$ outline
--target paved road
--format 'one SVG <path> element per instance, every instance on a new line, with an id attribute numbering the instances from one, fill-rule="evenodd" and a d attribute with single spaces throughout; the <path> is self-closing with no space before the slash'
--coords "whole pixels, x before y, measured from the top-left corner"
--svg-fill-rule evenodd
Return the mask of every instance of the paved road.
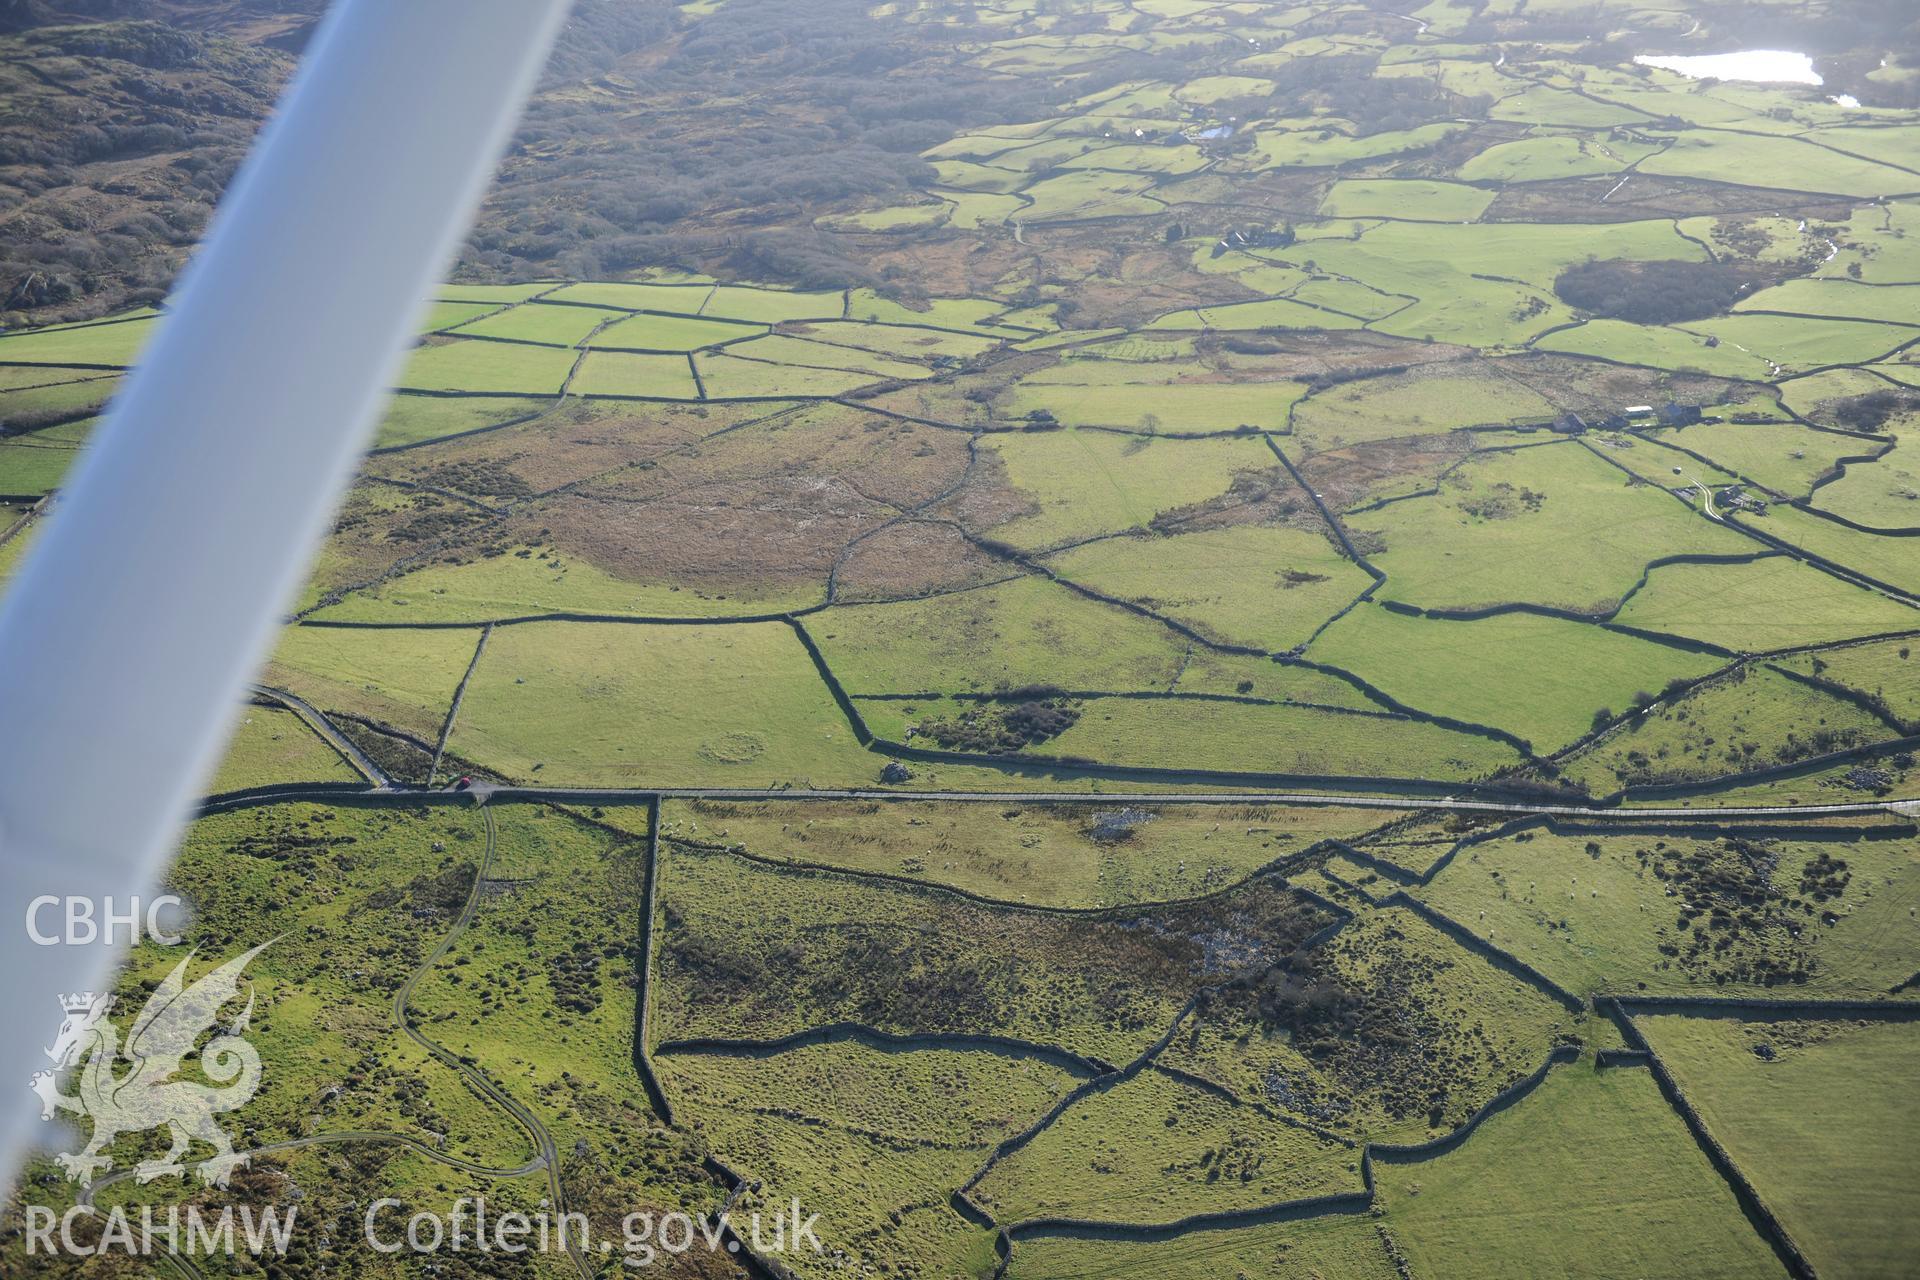
<path id="1" fill-rule="evenodd" d="M 552 801 L 585 804 L 645 804 L 657 799 L 1015 803 L 1259 805 L 1293 805 L 1411 811 L 1435 810 L 1566 817 L 1597 820 L 1710 821 L 1728 818 L 1826 817 L 1887 814 L 1920 820 L 1920 800 L 1882 800 L 1811 805 L 1688 807 L 1675 805 L 1606 807 L 1499 801 L 1452 797 L 1416 798 L 1403 796 L 1246 791 L 1216 792 L 959 791 L 889 789 L 747 788 L 529 788 L 480 783 L 463 793 L 445 789 L 426 791 L 398 787 L 366 790 L 358 795 L 379 796 L 394 803 L 467 801 L 478 804 Z M 246 806 L 303 801 L 319 803 L 350 797 L 357 793 L 323 793 L 293 788 L 246 795 L 240 802 Z"/>

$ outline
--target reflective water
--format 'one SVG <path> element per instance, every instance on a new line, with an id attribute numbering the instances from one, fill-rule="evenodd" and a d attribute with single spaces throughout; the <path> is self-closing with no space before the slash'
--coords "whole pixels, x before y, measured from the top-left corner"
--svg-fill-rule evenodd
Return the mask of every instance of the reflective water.
<path id="1" fill-rule="evenodd" d="M 1667 69 L 1696 79 L 1709 78 L 1772 83 L 1823 84 L 1822 77 L 1815 71 L 1810 57 L 1802 53 L 1778 50 L 1752 50 L 1721 54 L 1681 56 L 1641 56 L 1634 59 L 1637 64 Z"/>

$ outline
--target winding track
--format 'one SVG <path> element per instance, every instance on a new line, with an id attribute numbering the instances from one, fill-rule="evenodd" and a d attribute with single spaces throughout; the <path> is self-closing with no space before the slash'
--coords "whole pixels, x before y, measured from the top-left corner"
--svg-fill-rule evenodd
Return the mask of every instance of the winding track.
<path id="1" fill-rule="evenodd" d="M 496 826 L 491 812 L 484 813 L 485 845 L 467 898 L 449 931 L 395 992 L 392 1008 L 399 1030 L 443 1064 L 457 1073 L 473 1090 L 511 1116 L 532 1140 L 537 1154 L 523 1171 L 544 1167 L 548 1173 L 549 1195 L 557 1215 L 565 1206 L 557 1147 L 549 1131 L 532 1113 L 507 1094 L 485 1074 L 422 1033 L 409 1017 L 408 1004 L 415 986 L 446 953 L 473 920 L 497 848 Z M 567 1250 L 582 1278 L 593 1274 L 578 1241 L 567 1240 Z"/>

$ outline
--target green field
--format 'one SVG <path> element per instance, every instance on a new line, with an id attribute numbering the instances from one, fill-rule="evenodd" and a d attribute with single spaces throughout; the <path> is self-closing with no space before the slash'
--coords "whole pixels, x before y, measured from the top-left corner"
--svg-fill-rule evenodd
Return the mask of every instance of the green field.
<path id="1" fill-rule="evenodd" d="M 1849 584 L 1789 557 L 1778 556 L 1743 564 L 1723 565 L 1674 564 L 1655 568 L 1648 576 L 1647 586 L 1631 598 L 1616 619 L 1624 625 L 1703 641 L 1736 651 L 1759 652 L 1915 628 L 1916 610 Z M 1785 599 L 1794 602 L 1791 610 L 1778 608 Z"/>
<path id="2" fill-rule="evenodd" d="M 1596 1070 L 1584 1061 L 1554 1071 L 1535 1095 L 1485 1124 L 1464 1147 L 1432 1160 L 1377 1167 L 1387 1227 L 1419 1274 L 1529 1277 L 1543 1274 L 1620 1278 L 1681 1274 L 1700 1277 L 1778 1277 L 1784 1270 L 1743 1217 L 1734 1199 L 1643 1069 Z"/>
<path id="3" fill-rule="evenodd" d="M 659 783 L 723 773 L 751 786 L 803 781 L 840 784 L 868 781 L 877 770 L 877 760 L 862 750 L 790 628 L 776 622 L 736 626 L 637 626 L 537 623 L 496 630 L 470 684 L 448 750 L 517 779 L 584 786 Z"/>
<path id="4" fill-rule="evenodd" d="M 1508 603 L 1539 603 L 1602 617 L 1634 588 L 1653 559 L 1678 554 L 1740 555 L 1752 550 L 1752 543 L 1691 513 L 1659 489 L 1639 484 L 1579 444 L 1568 443 L 1479 454 L 1444 478 L 1433 497 L 1414 497 L 1352 520 L 1355 527 L 1377 533 L 1385 548 L 1370 558 L 1387 576 L 1386 597 L 1427 608 L 1473 608 Z"/>
<path id="5" fill-rule="evenodd" d="M 319 781 L 349 783 L 361 781 L 361 775 L 293 713 L 281 709 L 249 704 L 242 709 L 220 767 L 205 790 L 214 794 L 291 781 Z"/>
<path id="6" fill-rule="evenodd" d="M 1814 1267 L 1837 1276 L 1886 1277 L 1903 1275 L 1915 1249 L 1911 1153 L 1903 1138 L 1908 1118 L 1899 1091 L 1883 1087 L 1912 1070 L 1920 1045 L 1911 1024 L 1800 1021 L 1775 1023 L 1653 1015 L 1635 1020 L 1705 1123 Z"/>
<path id="7" fill-rule="evenodd" d="M 1531 743 L 1538 752 L 1551 752 L 1585 734 L 1599 710 L 1621 710 L 1641 691 L 1656 693 L 1671 680 L 1702 676 L 1719 665 L 1714 659 L 1560 618 L 1512 613 L 1468 622 L 1413 618 L 1371 604 L 1361 607 L 1328 629 L 1307 651 L 1308 658 L 1348 669 L 1415 709 L 1503 729 Z M 1562 655 L 1557 662 L 1529 662 L 1525 655 L 1545 651 Z"/>

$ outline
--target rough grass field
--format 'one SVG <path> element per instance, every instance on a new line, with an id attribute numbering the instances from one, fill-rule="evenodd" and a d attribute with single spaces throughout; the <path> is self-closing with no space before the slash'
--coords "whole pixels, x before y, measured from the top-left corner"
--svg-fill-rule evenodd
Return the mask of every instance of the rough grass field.
<path id="1" fill-rule="evenodd" d="M 1704 1122 L 1815 1267 L 1827 1272 L 1868 1278 L 1903 1275 L 1916 1247 L 1912 1156 L 1904 1138 L 1910 1118 L 1902 1091 L 1884 1086 L 1908 1077 L 1920 1052 L 1920 1039 L 1911 1023 L 1793 1021 L 1744 1023 L 1736 1019 L 1647 1016 L 1635 1020 Z"/>
<path id="2" fill-rule="evenodd" d="M 1920 843 L 1908 838 L 1806 840 L 1622 835 L 1573 831 L 1525 831 L 1491 843 L 1464 846 L 1439 876 L 1415 893 L 1467 929 L 1516 955 L 1575 993 L 1712 991 L 1785 994 L 1796 998 L 1875 999 L 1909 976 L 1916 929 L 1910 914 L 1920 897 Z"/>
<path id="3" fill-rule="evenodd" d="M 1007 1274 L 1020 1280 L 1100 1280 L 1107 1277 L 1153 1277 L 1157 1280 L 1206 1280 L 1225 1275 L 1258 1275 L 1263 1268 L 1278 1267 L 1278 1274 L 1342 1276 L 1363 1280 L 1391 1280 L 1398 1274 L 1375 1226 L 1364 1218 L 1343 1215 L 1275 1225 L 1197 1233 L 1162 1242 L 1107 1242 L 1048 1236 L 1020 1240 Z"/>
<path id="4" fill-rule="evenodd" d="M 1272 862 L 1305 852 L 1324 839 L 1353 837 L 1380 824 L 1381 814 L 1361 808 L 1264 806 L 1137 806 L 1088 802 L 1071 806 L 879 803 L 731 803 L 708 800 L 669 804 L 662 813 L 663 833 L 743 846 L 760 857 L 802 861 L 921 880 L 1003 900 L 1062 907 L 1096 907 L 1180 899 L 1221 891 Z"/>
<path id="5" fill-rule="evenodd" d="M 1873 712 L 1767 666 L 1743 666 L 1630 718 L 1562 761 L 1562 775 L 1598 796 L 1631 785 L 1702 781 L 1728 773 L 1766 768 L 1881 741 L 1898 735 Z"/>
<path id="6" fill-rule="evenodd" d="M 1149 528 L 1159 516 L 1227 494 L 1240 473 L 1271 469 L 1274 456 L 1256 439 L 1172 440 L 1081 430 L 993 437 L 989 446 L 1000 460 L 1015 499 L 1035 509 L 993 526 L 993 536 L 1027 549 L 1055 547 L 1097 535 Z"/>
<path id="7" fill-rule="evenodd" d="M 1059 576 L 1109 595 L 1134 601 L 1223 641 L 1274 651 L 1287 650 L 1306 642 L 1321 623 L 1358 596 L 1370 580 L 1320 533 L 1287 527 L 1239 527 L 1163 536 L 1123 537 L 1088 543 L 1045 560 Z"/>
<path id="8" fill-rule="evenodd" d="M 1249 993 L 1222 992 L 1198 1018 L 1197 1029 L 1177 1036 L 1159 1061 L 1306 1122 L 1358 1141 L 1420 1142 L 1452 1132 L 1501 1091 L 1540 1067 L 1558 1038 L 1572 1030 L 1573 1016 L 1548 996 L 1469 953 L 1404 908 L 1367 911 L 1318 948 Z"/>
<path id="9" fill-rule="evenodd" d="M 1174 1221 L 1195 1213 L 1222 1212 L 1354 1189 L 1359 1185 L 1358 1156 L 1350 1147 L 1150 1069 L 1078 1102 L 1028 1145 L 998 1163 L 978 1187 L 979 1202 L 1006 1221 L 1059 1217 L 1142 1224 Z"/>

